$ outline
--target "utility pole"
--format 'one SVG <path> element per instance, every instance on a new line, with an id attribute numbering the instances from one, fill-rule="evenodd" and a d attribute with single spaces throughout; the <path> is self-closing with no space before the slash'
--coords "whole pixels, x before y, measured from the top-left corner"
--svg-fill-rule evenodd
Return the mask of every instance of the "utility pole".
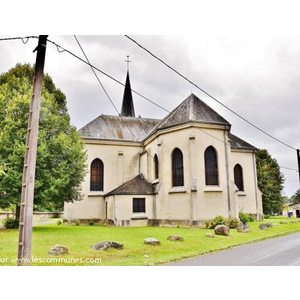
<path id="1" fill-rule="evenodd" d="M 46 51 L 47 35 L 40 35 L 39 38 L 38 45 L 34 51 L 37 51 L 32 95 L 29 114 L 26 144 L 23 173 L 20 212 L 18 255 L 18 264 L 19 266 L 31 264 L 31 254 L 32 232 L 33 204 L 34 194 L 35 172 L 36 165 L 37 145 L 41 96 L 44 65 Z"/>
<path id="2" fill-rule="evenodd" d="M 300 185 L 300 151 L 298 148 L 297 150 L 297 154 L 298 168 L 299 182 Z"/>

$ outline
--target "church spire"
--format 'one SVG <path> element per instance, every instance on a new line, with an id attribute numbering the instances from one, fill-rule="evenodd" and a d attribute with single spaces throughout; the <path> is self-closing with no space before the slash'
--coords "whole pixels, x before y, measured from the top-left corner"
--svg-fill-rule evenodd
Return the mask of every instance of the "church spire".
<path id="1" fill-rule="evenodd" d="M 127 74 L 124 92 L 123 99 L 122 107 L 121 112 L 121 116 L 128 117 L 135 117 L 135 112 L 133 102 L 132 94 L 129 76 L 129 56 L 127 56 L 127 60 L 124 62 L 127 62 Z"/>

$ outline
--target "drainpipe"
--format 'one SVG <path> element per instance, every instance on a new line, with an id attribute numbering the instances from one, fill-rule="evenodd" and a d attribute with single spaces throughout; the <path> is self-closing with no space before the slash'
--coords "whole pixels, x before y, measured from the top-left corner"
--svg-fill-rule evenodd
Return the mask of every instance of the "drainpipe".
<path id="1" fill-rule="evenodd" d="M 226 170 L 227 186 L 227 190 L 228 208 L 228 217 L 231 218 L 231 204 L 230 189 L 230 185 L 229 168 L 228 150 L 228 145 L 226 133 L 227 126 L 224 131 L 224 140 L 225 154 Z"/>
<path id="2" fill-rule="evenodd" d="M 254 176 L 255 192 L 256 208 L 256 219 L 259 220 L 258 203 L 258 185 L 257 180 L 256 165 L 255 152 L 253 152 L 253 164 Z"/>

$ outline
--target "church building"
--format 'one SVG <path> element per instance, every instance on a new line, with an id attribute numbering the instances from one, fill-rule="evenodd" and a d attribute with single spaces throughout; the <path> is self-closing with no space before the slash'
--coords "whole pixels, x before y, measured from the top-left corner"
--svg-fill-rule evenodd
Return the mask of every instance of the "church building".
<path id="1" fill-rule="evenodd" d="M 140 226 L 153 225 L 157 226 L 172 225 L 198 226 L 204 221 L 219 215 L 226 217 L 237 218 L 240 211 L 253 214 L 260 218 L 263 214 L 261 193 L 258 188 L 257 181 L 255 156 L 256 148 L 240 138 L 231 133 L 231 124 L 195 95 L 191 94 L 177 107 L 162 120 L 136 117 L 128 71 L 120 116 L 101 115 L 79 130 L 88 154 L 87 163 L 89 171 L 82 185 L 83 200 L 72 203 L 65 203 L 64 220 L 71 222 L 75 220 L 87 221 L 93 219 L 117 226 Z"/>

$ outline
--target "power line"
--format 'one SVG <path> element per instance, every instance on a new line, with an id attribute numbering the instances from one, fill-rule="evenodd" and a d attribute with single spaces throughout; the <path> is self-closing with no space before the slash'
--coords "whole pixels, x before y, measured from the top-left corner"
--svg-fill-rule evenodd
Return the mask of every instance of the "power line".
<path id="1" fill-rule="evenodd" d="M 121 82 L 105 72 L 96 67 L 92 65 L 88 62 L 78 56 L 70 51 L 66 49 L 54 42 L 48 39 L 47 41 L 51 43 L 57 47 L 57 50 L 59 53 L 66 52 L 68 53 L 79 60 L 88 65 L 99 72 L 108 77 L 111 79 L 124 87 L 125 85 Z M 133 92 L 142 98 L 146 100 L 156 106 L 165 111 L 169 113 L 169 111 L 153 101 L 148 98 L 144 96 L 138 92 L 132 89 L 132 93 Z"/>
<path id="2" fill-rule="evenodd" d="M 117 108 L 112 100 L 108 94 L 106 90 L 100 80 L 94 69 L 90 63 L 90 62 L 84 50 L 76 36 L 75 34 L 74 37 L 79 46 L 87 61 L 98 82 L 101 86 L 107 97 L 113 106 L 117 113 L 120 117 L 123 122 L 130 132 L 136 141 L 138 141 L 138 140 L 129 127 L 122 116 L 119 112 Z"/>
<path id="3" fill-rule="evenodd" d="M 164 61 L 158 57 L 149 50 L 140 44 L 135 40 L 127 35 L 124 36 L 151 55 L 153 57 L 162 63 L 181 77 L 187 81 L 198 89 L 205 94 L 218 103 L 235 115 L 237 116 L 255 128 L 271 138 L 291 149 L 296 150 L 298 150 L 297 149 L 282 141 L 273 136 L 257 126 L 240 115 L 227 106 L 210 94 L 189 79 Z"/>
<path id="4" fill-rule="evenodd" d="M 53 44 L 57 47 L 58 52 L 66 52 L 88 65 L 92 68 L 93 72 L 107 95 L 118 114 L 119 115 L 120 115 L 116 107 L 108 95 L 100 81 L 94 70 L 94 69 L 118 83 L 124 86 L 124 84 L 119 81 L 101 70 L 91 64 L 90 63 L 88 59 L 81 46 L 80 47 L 85 56 L 87 60 L 87 61 L 84 60 L 76 55 L 70 51 L 64 48 L 52 41 L 48 39 L 49 42 Z M 169 113 L 171 112 L 159 105 L 147 98 L 133 90 L 132 91 L 139 95 L 143 98 L 164 110 Z M 281 141 L 266 133 L 269 136 L 288 147 L 293 149 L 297 150 L 291 146 L 288 145 Z M 216 137 L 213 136 L 202 130 L 205 133 L 209 135 L 223 143 L 225 142 L 221 140 L 220 140 Z M 186 78 L 185 77 L 169 66 L 161 60 L 162 62 L 172 69 L 182 77 Z M 296 169 L 285 167 L 280 167 L 282 168 L 290 170 L 297 171 Z M 257 127 L 258 126 L 252 125 L 261 131 L 265 133 L 265 132 Z M 144 49 L 148 52 L 153 56 L 155 56 L 153 54 L 146 49 Z M 137 139 L 130 129 L 130 131 L 137 141 Z M 201 90 L 203 90 L 194 84 L 194 83 L 190 82 L 194 85 Z M 235 114 L 244 119 L 236 113 L 232 111 Z M 78 39 L 74 36 L 75 37 L 77 42 L 79 43 Z M 223 106 L 227 108 L 227 107 L 220 102 Z M 132 40 L 130 37 L 126 36 L 127 37 Z M 247 120 L 244 120 L 250 124 Z M 133 41 L 136 43 L 134 40 Z"/>
<path id="5" fill-rule="evenodd" d="M 103 89 L 108 98 L 118 114 L 121 115 L 116 107 L 100 80 L 95 71 L 96 70 L 123 86 L 125 85 L 119 81 L 96 67 L 90 64 L 90 62 L 83 49 L 79 41 L 75 35 L 74 36 L 78 44 L 86 59 L 85 61 L 70 51 L 64 48 L 51 40 L 47 39 L 47 41 L 55 45 L 59 53 L 66 52 L 70 54 L 81 61 L 90 66 L 97 80 Z M 290 148 L 296 150 L 295 148 L 281 141 L 262 130 L 255 125 L 245 119 L 226 106 L 218 100 L 209 94 L 197 85 L 181 74 L 162 60 L 155 55 L 147 49 L 141 45 L 129 36 L 125 35 L 125 36 L 147 52 L 152 56 L 157 59 L 180 76 L 189 82 L 210 97 L 229 110 L 233 113 L 241 118 L 245 121 L 270 137 Z M 27 43 L 29 39 L 34 38 L 38 39 L 38 36 L 26 36 L 24 37 L 17 37 L 1 38 L 0 41 L 22 40 L 23 44 Z M 148 101 L 167 112 L 170 113 L 170 111 L 164 108 L 148 98 L 133 90 L 131 91 Z M 297 172 L 299 172 L 297 169 L 281 166 L 280 168 Z M 212 135 L 208 133 L 203 130 L 200 130 L 207 134 L 219 141 L 223 143 L 225 142 Z M 138 140 L 129 128 L 128 128 L 136 140 Z M 125 123 L 123 117 L 122 119 Z"/>
<path id="6" fill-rule="evenodd" d="M 17 40 L 21 39 L 24 44 L 26 44 L 30 38 L 34 38 L 38 39 L 40 37 L 36 36 L 26 36 L 24 37 L 15 37 L 5 38 L 1 38 L 0 41 L 4 41 Z"/>
<path id="7" fill-rule="evenodd" d="M 91 69 L 95 76 L 97 80 L 101 86 L 107 97 L 113 106 L 116 111 L 118 115 L 120 115 L 117 108 L 112 100 L 108 94 L 106 90 L 101 82 L 94 69 L 91 65 L 89 60 L 79 41 L 76 36 L 75 34 L 74 37 L 80 48 L 82 52 L 86 59 L 86 60 L 91 68 Z"/>

